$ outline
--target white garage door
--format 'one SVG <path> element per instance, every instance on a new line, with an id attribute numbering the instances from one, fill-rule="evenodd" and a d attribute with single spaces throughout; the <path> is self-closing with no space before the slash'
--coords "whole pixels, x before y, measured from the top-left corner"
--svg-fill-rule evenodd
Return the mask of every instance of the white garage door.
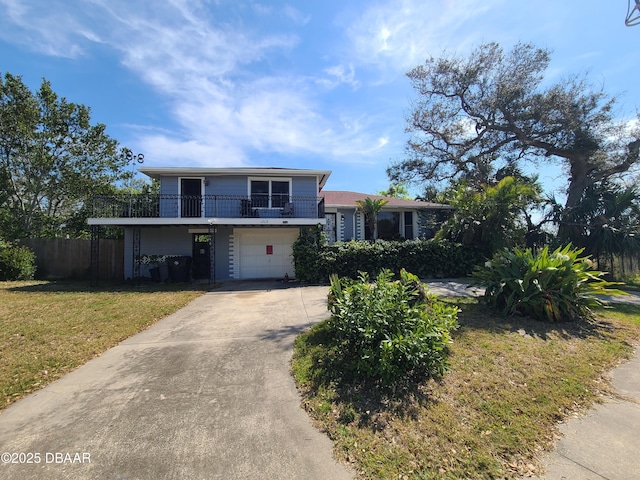
<path id="1" fill-rule="evenodd" d="M 284 278 L 286 274 L 292 279 L 294 275 L 294 264 L 292 250 L 292 245 L 299 235 L 299 229 L 295 228 L 280 229 L 275 227 L 260 229 L 237 229 L 233 234 L 239 236 L 239 245 L 240 249 L 238 253 L 240 268 L 240 278 L 246 279 L 259 278 Z"/>

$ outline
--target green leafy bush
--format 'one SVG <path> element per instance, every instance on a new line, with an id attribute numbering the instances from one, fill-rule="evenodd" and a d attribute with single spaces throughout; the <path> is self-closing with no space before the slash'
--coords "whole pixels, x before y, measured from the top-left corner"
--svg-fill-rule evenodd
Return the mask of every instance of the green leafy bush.
<path id="1" fill-rule="evenodd" d="M 13 280 L 26 280 L 33 279 L 36 269 L 34 253 L 27 247 L 17 245 L 0 240 L 0 281 Z"/>
<path id="2" fill-rule="evenodd" d="M 531 249 L 522 250 L 517 248 L 512 251 L 506 249 L 495 254 L 492 259 L 474 270 L 475 284 L 485 286 L 485 299 L 491 307 L 505 314 L 520 314 L 552 322 L 566 321 L 592 317 L 592 313 L 589 307 L 603 304 L 595 295 L 600 294 L 609 295 L 623 293 L 617 290 L 606 288 L 615 284 L 601 279 L 605 273 L 593 270 L 587 257 L 579 257 L 584 249 L 574 249 L 570 244 L 550 252 L 547 246 L 538 253 L 533 253 Z"/>
<path id="3" fill-rule="evenodd" d="M 300 236 L 294 244 L 293 250 L 297 279 L 308 283 L 323 283 L 328 281 L 330 275 L 335 274 L 341 277 L 358 278 L 360 272 L 366 272 L 372 277 L 385 268 L 398 274 L 403 268 L 422 278 L 435 277 L 457 277 L 469 275 L 475 266 L 487 259 L 473 246 L 457 244 L 446 240 L 379 241 L 373 242 L 361 241 L 339 242 L 328 246 L 321 232 L 302 229 Z"/>
<path id="4" fill-rule="evenodd" d="M 437 301 L 435 296 L 428 293 L 425 285 L 414 275 L 401 269 L 399 281 L 392 281 L 393 275 L 390 270 L 383 270 L 372 284 L 366 273 L 362 273 L 357 281 L 332 275 L 329 297 L 329 308 L 332 313 L 329 328 L 336 343 L 340 362 L 346 373 L 356 379 L 380 381 L 385 386 L 410 377 L 442 376 L 448 366 L 446 360 L 448 347 L 451 342 L 451 331 L 458 327 L 457 318 L 458 309 L 454 306 L 447 306 Z"/>

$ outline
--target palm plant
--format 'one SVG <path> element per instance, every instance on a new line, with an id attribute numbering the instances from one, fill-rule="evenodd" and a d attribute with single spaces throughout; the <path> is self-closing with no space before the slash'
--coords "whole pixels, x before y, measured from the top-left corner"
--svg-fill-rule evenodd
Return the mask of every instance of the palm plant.
<path id="1" fill-rule="evenodd" d="M 640 250 L 640 243 L 638 236 L 640 229 L 640 194 L 635 186 L 630 186 L 621 191 L 606 191 L 602 202 L 602 213 L 597 218 L 592 232 L 595 236 L 595 241 L 597 249 L 609 254 L 611 268 L 613 271 L 613 256 L 620 255 L 622 266 L 624 266 L 624 258 L 627 253 L 632 255 Z"/>
<path id="2" fill-rule="evenodd" d="M 582 230 L 582 246 L 597 259 L 599 269 L 601 257 L 607 257 L 612 270 L 615 256 L 620 257 L 624 266 L 624 256 L 632 256 L 640 252 L 640 193 L 635 186 L 621 187 L 612 183 L 604 182 L 590 187 L 585 192 L 584 199 L 579 208 L 570 212 L 560 211 L 564 221 L 568 219 Z"/>
<path id="3" fill-rule="evenodd" d="M 463 183 L 457 186 L 451 195 L 450 204 L 456 208 L 455 213 L 443 226 L 436 238 L 447 239 L 465 244 L 474 245 L 490 254 L 503 248 L 524 244 L 527 227 L 525 220 L 525 212 L 540 203 L 540 187 L 535 181 L 507 176 L 494 185 L 482 185 L 480 192 Z"/>
<path id="4" fill-rule="evenodd" d="M 377 215 L 388 202 L 387 200 L 381 199 L 372 199 L 368 197 L 363 200 L 357 200 L 356 203 L 360 211 L 364 213 L 373 241 L 377 240 Z"/>

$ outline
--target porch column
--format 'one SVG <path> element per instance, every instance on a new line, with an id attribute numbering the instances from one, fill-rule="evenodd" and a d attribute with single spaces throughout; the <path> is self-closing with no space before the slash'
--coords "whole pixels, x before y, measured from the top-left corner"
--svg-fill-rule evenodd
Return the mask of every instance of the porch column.
<path id="1" fill-rule="evenodd" d="M 216 229 L 210 224 L 208 225 L 209 235 L 209 266 L 210 270 L 209 279 L 209 284 L 214 283 L 214 285 L 216 281 L 215 264 L 215 239 Z"/>

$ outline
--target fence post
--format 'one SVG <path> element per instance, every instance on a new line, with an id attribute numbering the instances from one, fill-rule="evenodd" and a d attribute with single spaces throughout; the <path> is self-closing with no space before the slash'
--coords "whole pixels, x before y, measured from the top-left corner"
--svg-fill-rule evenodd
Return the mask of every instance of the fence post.
<path id="1" fill-rule="evenodd" d="M 133 240 L 132 256 L 133 254 L 133 272 L 134 282 L 139 285 L 140 281 L 140 258 L 141 236 L 141 227 L 137 226 L 133 228 L 132 236 Z"/>
<path id="2" fill-rule="evenodd" d="M 100 233 L 101 227 L 98 225 L 91 225 L 91 235 L 90 258 L 90 283 L 91 287 L 97 287 L 99 279 L 99 269 Z"/>

